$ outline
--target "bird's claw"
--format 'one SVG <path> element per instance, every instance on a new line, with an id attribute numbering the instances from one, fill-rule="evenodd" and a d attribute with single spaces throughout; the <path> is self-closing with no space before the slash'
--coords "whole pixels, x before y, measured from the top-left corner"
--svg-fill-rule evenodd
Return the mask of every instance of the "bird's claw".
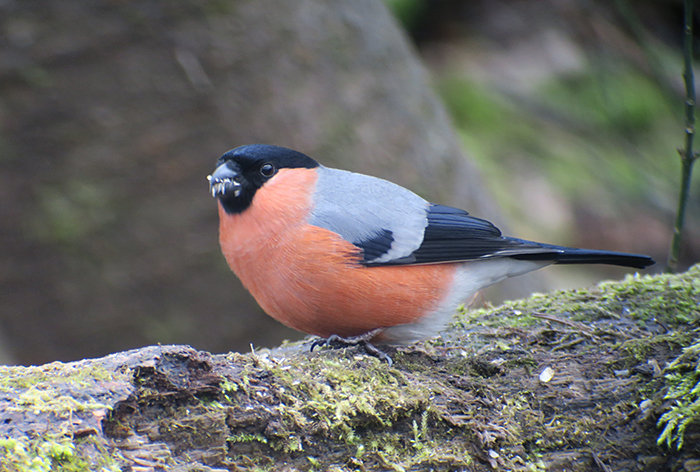
<path id="1" fill-rule="evenodd" d="M 311 353 L 317 347 L 321 346 L 335 349 L 359 345 L 363 347 L 366 353 L 379 359 L 386 362 L 391 367 L 393 362 L 390 356 L 372 344 L 370 340 L 383 330 L 379 328 L 367 332 L 357 336 L 347 337 L 342 337 L 334 334 L 326 338 L 316 338 L 311 344 L 310 349 Z"/>

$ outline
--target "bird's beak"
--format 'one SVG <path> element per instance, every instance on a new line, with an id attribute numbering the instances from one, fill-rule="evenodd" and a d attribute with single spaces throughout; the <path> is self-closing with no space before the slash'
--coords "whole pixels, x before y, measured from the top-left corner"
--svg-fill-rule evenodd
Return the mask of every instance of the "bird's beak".
<path id="1" fill-rule="evenodd" d="M 225 195 L 228 193 L 236 197 L 240 195 L 242 188 L 240 181 L 240 174 L 235 170 L 230 168 L 227 162 L 218 167 L 211 175 L 207 176 L 207 180 L 209 181 L 212 197 L 217 197 Z"/>

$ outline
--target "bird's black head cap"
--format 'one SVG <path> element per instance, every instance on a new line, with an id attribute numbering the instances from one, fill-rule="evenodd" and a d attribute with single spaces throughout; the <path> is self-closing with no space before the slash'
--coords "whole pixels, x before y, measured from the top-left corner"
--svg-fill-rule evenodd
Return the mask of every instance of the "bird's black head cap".
<path id="1" fill-rule="evenodd" d="M 239 147 L 226 152 L 218 159 L 214 173 L 208 177 L 212 196 L 218 197 L 227 213 L 239 213 L 245 210 L 251 203 L 256 192 L 282 168 L 314 168 L 319 166 L 318 162 L 300 152 L 290 149 L 272 145 L 254 144 Z"/>

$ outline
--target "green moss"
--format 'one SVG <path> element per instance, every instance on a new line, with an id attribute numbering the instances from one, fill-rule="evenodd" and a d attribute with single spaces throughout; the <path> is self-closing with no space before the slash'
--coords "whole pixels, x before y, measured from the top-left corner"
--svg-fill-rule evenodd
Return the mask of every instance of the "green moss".
<path id="1" fill-rule="evenodd" d="M 258 442 L 264 444 L 268 443 L 267 439 L 261 434 L 250 434 L 242 433 L 227 437 L 227 442 L 238 443 L 243 443 Z"/>
<path id="2" fill-rule="evenodd" d="M 89 439 L 75 441 L 65 437 L 41 437 L 36 439 L 22 438 L 0 438 L 0 469 L 4 472 L 47 472 L 57 470 L 68 472 L 88 471 L 121 472 L 121 457 L 118 453 L 110 454 L 96 442 Z"/>
<path id="3" fill-rule="evenodd" d="M 671 449 L 675 445 L 679 451 L 684 445 L 684 433 L 689 425 L 700 423 L 700 342 L 684 348 L 682 355 L 677 358 L 665 369 L 668 391 L 663 399 L 670 402 L 670 406 L 658 421 L 658 426 L 664 428 L 657 441 L 659 445 L 664 444 Z"/>
<path id="4" fill-rule="evenodd" d="M 339 439 L 352 442 L 353 432 L 357 427 L 380 426 L 389 428 L 396 419 L 424 410 L 428 405 L 429 387 L 419 388 L 410 385 L 405 376 L 395 369 L 386 369 L 382 362 L 374 358 L 364 359 L 349 363 L 340 360 L 317 357 L 306 360 L 302 369 L 270 369 L 283 389 L 280 394 L 283 405 L 302 415 L 290 414 L 287 419 L 299 428 L 307 428 L 311 422 L 320 428 L 326 429 Z"/>
<path id="5" fill-rule="evenodd" d="M 639 277 L 628 276 L 621 282 L 612 282 L 604 283 L 599 286 L 601 293 L 601 301 L 608 303 L 617 310 L 624 311 L 632 317 L 641 321 L 654 320 L 661 323 L 676 326 L 680 324 L 692 323 L 700 320 L 700 265 L 696 265 L 683 274 L 665 274 Z"/>
<path id="6" fill-rule="evenodd" d="M 510 394 L 499 399 L 490 419 L 501 426 L 499 444 L 503 451 L 516 446 L 516 442 L 528 445 L 531 452 L 522 457 L 529 464 L 538 464 L 536 455 L 564 449 L 609 447 L 603 441 L 607 426 L 635 417 L 643 400 L 650 399 L 652 406 L 673 400 L 658 425 L 665 427 L 658 443 L 681 446 L 684 428 L 700 419 L 700 379 L 697 342 L 700 319 L 700 265 L 683 274 L 646 276 L 628 276 L 622 281 L 604 282 L 593 288 L 562 291 L 505 303 L 499 307 L 461 312 L 452 329 L 447 331 L 437 345 L 452 349 L 457 346 L 465 359 L 444 362 L 441 366 L 455 375 L 469 376 L 469 389 L 485 397 L 513 388 Z M 534 383 L 509 386 L 508 377 L 518 378 L 517 369 L 525 369 L 525 379 L 546 365 L 555 366 L 554 380 L 566 386 L 569 381 L 575 393 L 578 387 L 596 407 L 583 414 L 578 409 L 568 410 L 563 403 L 545 415 Z M 586 365 L 585 377 L 598 379 L 601 390 L 597 392 L 585 382 L 576 387 L 576 376 L 568 373 L 572 355 L 578 360 L 573 367 Z M 659 375 L 666 359 L 674 359 L 685 346 L 684 354 L 667 369 L 665 378 Z M 476 416 L 468 420 L 481 436 L 485 429 L 480 418 Z M 476 375 L 488 379 L 488 387 L 477 381 Z M 663 401 L 662 390 L 666 384 L 670 390 Z M 473 368 L 480 362 L 491 369 Z M 530 355 L 523 355 L 523 347 Z M 571 393 L 565 388 L 561 393 Z"/>
<path id="7" fill-rule="evenodd" d="M 68 418 L 72 413 L 107 409 L 111 409 L 110 405 L 97 401 L 89 395 L 81 396 L 76 396 L 74 392 L 89 389 L 97 382 L 108 381 L 114 378 L 116 374 L 97 367 L 84 368 L 57 363 L 36 367 L 18 367 L 0 366 L 0 391 L 13 400 L 7 411 L 29 411 L 36 415 L 43 414 L 52 414 L 59 418 Z"/>
<path id="8" fill-rule="evenodd" d="M 38 430 L 26 435 L 15 434 L 11 437 L 0 437 L 0 471 L 35 471 L 62 470 L 66 471 L 103 470 L 119 470 L 122 459 L 118 452 L 110 451 L 93 435 L 98 432 L 93 426 L 102 412 L 111 409 L 111 405 L 100 400 L 108 390 L 104 386 L 117 379 L 122 379 L 126 374 L 113 372 L 93 364 L 85 365 L 80 363 L 66 364 L 57 362 L 41 366 L 0 366 L 0 397 L 3 401 L 4 414 L 19 424 L 22 418 L 30 424 L 42 425 Z M 71 439 L 74 433 L 82 428 L 88 437 Z"/>
<path id="9" fill-rule="evenodd" d="M 642 338 L 636 338 L 627 340 L 621 343 L 618 348 L 630 356 L 629 362 L 646 362 L 654 352 L 660 349 L 668 351 L 677 350 L 689 344 L 693 339 L 693 334 L 688 332 L 674 332 L 667 334 L 663 334 Z"/>
<path id="10" fill-rule="evenodd" d="M 115 373 L 97 366 L 84 367 L 78 364 L 67 364 L 57 362 L 38 366 L 0 366 L 0 392 L 6 392 L 18 389 L 25 389 L 42 385 L 61 383 L 69 383 L 79 388 L 92 383 L 96 380 L 101 381 L 108 381 L 115 378 Z"/>
<path id="11" fill-rule="evenodd" d="M 642 322 L 654 322 L 672 326 L 700 321 L 700 265 L 696 265 L 683 274 L 637 275 L 627 275 L 623 281 L 604 282 L 590 289 L 578 289 L 554 292 L 550 294 L 536 294 L 529 298 L 507 302 L 495 309 L 462 310 L 454 326 L 465 328 L 477 323 L 491 327 L 529 327 L 542 321 L 537 315 L 565 316 L 574 321 L 591 322 L 603 319 L 618 319 L 626 315 Z"/>
<path id="12" fill-rule="evenodd" d="M 372 357 L 360 356 L 347 358 L 344 352 L 323 350 L 317 354 L 297 356 L 278 362 L 255 356 L 246 358 L 247 385 L 244 389 L 242 379 L 231 379 L 238 386 L 226 395 L 233 406 L 229 444 L 234 455 L 254 445 L 263 452 L 268 447 L 276 455 L 282 454 L 300 460 L 311 457 L 314 470 L 328 470 L 334 463 L 328 460 L 340 453 L 357 468 L 378 467 L 389 470 L 406 470 L 424 464 L 468 464 L 471 460 L 464 440 L 446 440 L 447 426 L 441 412 L 432 408 L 431 399 L 446 386 L 430 381 L 427 377 L 418 379 L 411 373 L 387 367 L 386 363 Z M 256 386 L 262 376 L 273 397 L 267 400 L 272 406 L 251 407 L 251 400 L 256 398 Z M 256 418 L 246 418 L 246 411 L 255 412 Z M 260 416 L 264 418 L 265 427 L 258 426 Z M 337 451 L 329 455 L 328 449 Z"/>

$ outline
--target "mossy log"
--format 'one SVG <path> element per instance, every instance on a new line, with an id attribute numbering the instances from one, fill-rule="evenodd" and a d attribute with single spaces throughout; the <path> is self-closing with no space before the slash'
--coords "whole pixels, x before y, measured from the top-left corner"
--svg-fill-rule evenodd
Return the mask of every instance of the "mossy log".
<path id="1" fill-rule="evenodd" d="M 185 346 L 155 346 L 72 363 L 54 363 L 36 367 L 0 367 L 0 470 L 269 470 L 280 471 L 307 470 L 521 470 L 684 471 L 700 469 L 700 343 L 700 265 L 681 275 L 631 276 L 623 281 L 603 283 L 589 290 L 565 291 L 507 303 L 499 307 L 462 312 L 443 336 L 406 348 L 387 350 L 394 362 L 392 366 L 355 348 L 308 352 L 309 341 L 246 354 L 214 355 Z"/>

